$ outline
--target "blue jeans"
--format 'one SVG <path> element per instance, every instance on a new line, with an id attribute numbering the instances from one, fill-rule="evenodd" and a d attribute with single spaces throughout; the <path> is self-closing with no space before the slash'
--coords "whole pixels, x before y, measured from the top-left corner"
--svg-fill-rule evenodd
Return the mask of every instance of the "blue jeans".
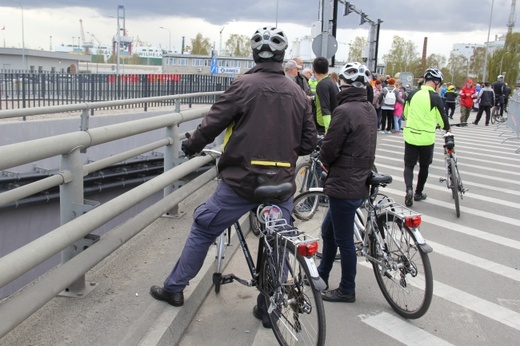
<path id="1" fill-rule="evenodd" d="M 400 116 L 395 116 L 395 114 L 393 118 L 394 122 L 394 131 L 399 132 L 397 131 L 401 131 L 402 126 L 401 125 L 402 121 L 402 117 Z"/>
<path id="2" fill-rule="evenodd" d="M 197 207 L 193 214 L 194 221 L 180 257 L 170 274 L 164 282 L 164 289 L 169 292 L 181 292 L 188 285 L 190 280 L 197 275 L 200 270 L 207 255 L 210 246 L 221 233 L 235 222 L 242 216 L 257 206 L 259 204 L 245 199 L 236 194 L 230 186 L 221 180 L 213 194 L 208 200 Z M 282 210 L 283 216 L 289 224 L 291 217 L 291 212 L 293 204 L 293 197 L 282 203 L 277 204 Z"/>
<path id="3" fill-rule="evenodd" d="M 320 277 L 328 284 L 331 269 L 333 266 L 338 248 L 339 248 L 341 259 L 341 280 L 339 286 L 340 290 L 344 293 L 351 293 L 355 292 L 355 284 L 357 257 L 354 241 L 354 225 L 355 211 L 362 203 L 364 199 L 348 200 L 329 197 L 329 210 L 322 224 L 321 234 L 323 243 L 322 258 L 318 270 Z"/>

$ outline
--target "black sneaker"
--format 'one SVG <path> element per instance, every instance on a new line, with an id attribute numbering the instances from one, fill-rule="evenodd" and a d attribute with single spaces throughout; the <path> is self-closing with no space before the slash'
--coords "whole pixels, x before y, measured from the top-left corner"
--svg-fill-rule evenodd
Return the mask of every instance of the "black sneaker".
<path id="1" fill-rule="evenodd" d="M 333 290 L 322 292 L 322 299 L 326 301 L 335 302 L 344 302 L 351 303 L 355 302 L 355 292 L 349 293 L 344 293 L 338 288 Z"/>
<path id="2" fill-rule="evenodd" d="M 408 189 L 406 193 L 405 200 L 405 204 L 408 208 L 409 207 L 413 205 L 413 191 L 412 189 Z"/>
<path id="3" fill-rule="evenodd" d="M 414 196 L 414 200 L 417 201 L 421 201 L 426 199 L 427 197 L 428 196 L 424 193 L 419 193 L 421 194 L 415 194 Z"/>
<path id="4" fill-rule="evenodd" d="M 267 313 L 263 313 L 259 310 L 257 305 L 255 305 L 253 309 L 253 313 L 254 317 L 262 321 L 262 324 L 264 328 L 271 329 L 272 327 L 271 322 Z"/>

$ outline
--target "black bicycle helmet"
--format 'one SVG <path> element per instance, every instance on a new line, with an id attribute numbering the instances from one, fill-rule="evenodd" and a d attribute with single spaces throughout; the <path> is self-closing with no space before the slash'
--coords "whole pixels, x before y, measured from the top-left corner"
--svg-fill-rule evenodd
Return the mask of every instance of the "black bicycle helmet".
<path id="1" fill-rule="evenodd" d="M 443 83 L 443 79 L 444 79 L 442 72 L 439 69 L 431 67 L 425 71 L 423 78 L 424 76 L 424 80 L 432 80 L 440 82 L 438 83 Z"/>
<path id="2" fill-rule="evenodd" d="M 371 77 L 371 73 L 366 65 L 361 64 L 357 62 L 350 62 L 343 66 L 339 73 L 339 78 L 354 87 L 362 88 L 367 85 L 370 81 Z"/>
<path id="3" fill-rule="evenodd" d="M 273 60 L 279 62 L 283 62 L 285 51 L 288 46 L 287 38 L 282 30 L 274 27 L 263 27 L 256 30 L 251 39 L 251 49 L 252 47 L 254 61 L 257 63 L 260 61 L 269 61 Z"/>

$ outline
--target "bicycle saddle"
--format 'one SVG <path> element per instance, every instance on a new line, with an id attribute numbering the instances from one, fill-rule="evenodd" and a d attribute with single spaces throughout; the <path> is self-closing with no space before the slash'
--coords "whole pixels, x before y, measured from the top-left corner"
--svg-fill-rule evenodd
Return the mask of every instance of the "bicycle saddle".
<path id="1" fill-rule="evenodd" d="M 257 187 L 254 191 L 254 195 L 256 199 L 263 200 L 268 200 L 274 198 L 281 197 L 291 193 L 293 186 L 290 182 L 280 184 L 276 185 L 264 185 Z"/>
<path id="2" fill-rule="evenodd" d="M 378 173 L 374 172 L 372 172 L 372 174 L 370 178 L 368 180 L 368 184 L 371 185 L 377 185 L 388 184 L 392 182 L 392 176 Z"/>

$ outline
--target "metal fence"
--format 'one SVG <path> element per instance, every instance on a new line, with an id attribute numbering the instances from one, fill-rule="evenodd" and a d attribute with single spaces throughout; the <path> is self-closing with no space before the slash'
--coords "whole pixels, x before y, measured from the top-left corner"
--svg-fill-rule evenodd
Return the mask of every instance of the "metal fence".
<path id="1" fill-rule="evenodd" d="M 29 73 L 13 72 L 0 73 L 0 110 L 5 109 L 27 108 L 73 104 L 80 102 L 94 102 L 162 96 L 219 91 L 223 91 L 230 85 L 232 77 L 190 74 L 126 74 L 122 75 L 96 74 Z M 183 103 L 188 102 L 210 104 L 215 100 L 211 97 L 200 96 L 196 98 L 186 98 Z M 148 106 L 157 106 L 173 104 L 173 100 L 167 100 Z M 139 108 L 139 103 L 124 106 Z"/>
<path id="2" fill-rule="evenodd" d="M 88 128 L 88 110 L 96 105 L 84 103 L 74 106 L 70 105 L 40 108 L 41 112 L 68 111 L 75 106 L 77 110 L 83 110 L 79 131 L 12 144 L 0 146 L 0 170 L 55 156 L 61 157 L 60 169 L 57 173 L 26 185 L 16 186 L 0 194 L 0 207 L 56 186 L 60 187 L 60 210 L 61 226 L 0 258 L 0 288 L 60 252 L 62 264 L 15 296 L 8 299 L 0 304 L 0 316 L 10 316 L 0 320 L 0 338 L 58 294 L 64 290 L 80 296 L 89 290 L 85 283 L 85 273 L 160 216 L 171 211 L 181 201 L 216 176 L 216 170 L 210 170 L 176 190 L 173 183 L 214 160 L 209 156 L 201 156 L 179 164 L 178 156 L 181 136 L 177 124 L 200 118 L 209 110 L 210 106 L 176 112 L 94 128 Z M 85 176 L 91 173 L 159 148 L 164 148 L 164 173 L 100 205 L 92 205 L 84 197 Z M 159 129 L 164 129 L 164 137 L 147 144 L 93 162 L 85 163 L 81 156 L 88 148 Z M 102 237 L 93 237 L 93 231 L 155 194 L 162 191 L 164 195 L 162 199 L 108 232 Z M 109 107 L 142 103 L 142 99 L 103 102 L 103 106 Z M 180 95 L 156 98 L 160 102 L 165 97 L 174 101 L 180 98 L 206 96 L 212 99 L 220 93 L 213 92 L 208 95 Z M 0 118 L 19 117 L 22 110 L 0 111 Z M 30 109 L 27 116 L 38 114 L 36 109 Z"/>
<path id="3" fill-rule="evenodd" d="M 520 140 L 520 89 L 515 89 L 509 100 L 508 106 L 507 119 L 505 123 L 507 130 L 503 131 L 500 136 L 505 135 L 509 136 L 505 138 L 502 143 L 503 143 L 509 140 Z M 502 123 L 497 123 L 496 130 L 502 129 Z M 520 153 L 520 147 L 514 152 L 516 153 Z M 511 131 L 514 134 L 511 137 Z"/>

